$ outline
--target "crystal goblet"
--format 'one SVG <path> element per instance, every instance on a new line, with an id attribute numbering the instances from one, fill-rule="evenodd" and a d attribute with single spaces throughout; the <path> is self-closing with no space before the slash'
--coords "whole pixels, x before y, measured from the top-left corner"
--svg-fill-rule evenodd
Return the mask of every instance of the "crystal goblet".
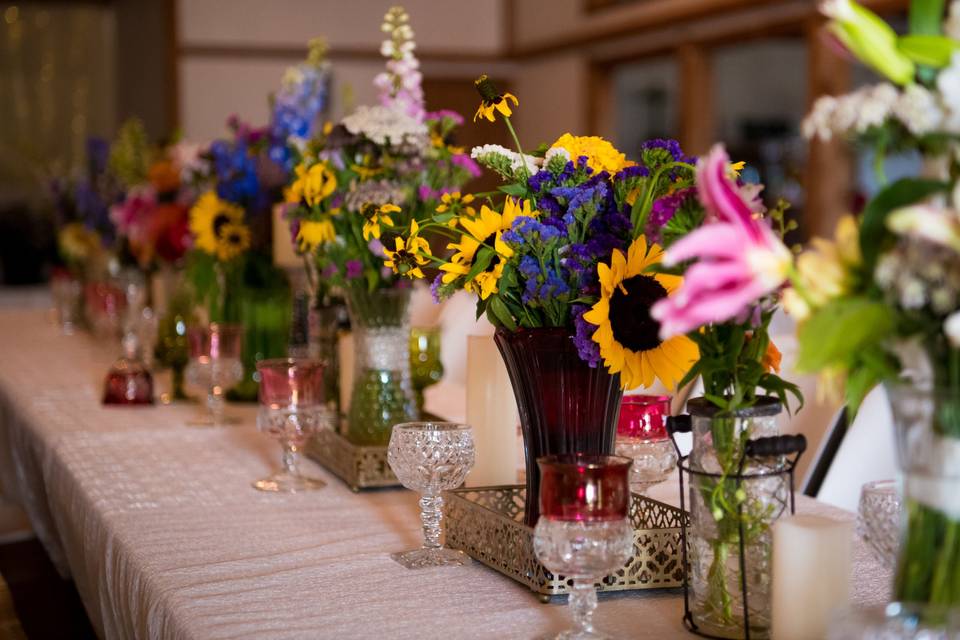
<path id="1" fill-rule="evenodd" d="M 412 327 L 410 333 L 410 355 L 411 377 L 415 392 L 418 410 L 422 413 L 424 404 L 424 391 L 428 386 L 438 383 L 442 376 L 444 371 L 440 356 L 440 340 L 441 334 L 439 328 L 433 327 Z"/>
<path id="2" fill-rule="evenodd" d="M 408 569 L 467 564 L 470 559 L 460 551 L 444 548 L 440 542 L 443 500 L 441 491 L 453 489 L 461 485 L 475 462 L 475 450 L 471 427 L 461 424 L 437 422 L 413 422 L 399 424 L 393 427 L 388 449 L 388 464 L 404 486 L 421 494 L 420 503 L 424 540 L 422 548 L 391 554 L 392 558 Z"/>
<path id="3" fill-rule="evenodd" d="M 865 483 L 861 489 L 856 526 L 857 535 L 868 545 L 874 555 L 886 568 L 894 569 L 899 542 L 901 514 L 901 503 L 897 483 L 893 480 L 881 480 Z"/>
<path id="4" fill-rule="evenodd" d="M 299 469 L 299 452 L 314 434 L 327 425 L 327 412 L 324 402 L 324 365 L 320 360 L 286 358 L 262 360 L 257 363 L 257 369 L 260 374 L 258 428 L 279 441 L 283 448 L 282 469 L 267 477 L 253 482 L 255 488 L 264 491 L 293 493 L 319 489 L 327 485 L 320 479 L 302 475 Z"/>
<path id="5" fill-rule="evenodd" d="M 240 325 L 217 323 L 210 323 L 209 325 L 189 327 L 187 333 L 190 360 L 185 373 L 190 383 L 207 389 L 207 415 L 190 421 L 190 425 L 209 426 L 218 426 L 235 423 L 237 419 L 226 416 L 224 412 L 225 391 L 239 382 L 243 374 L 243 367 L 240 358 L 241 349 L 242 329 Z"/>
<path id="6" fill-rule="evenodd" d="M 630 502 L 629 471 L 632 462 L 628 457 L 569 454 L 539 458 L 537 462 L 541 473 L 540 502 L 541 513 L 534 532 L 534 549 L 538 559 L 549 571 L 572 580 L 569 603 L 575 627 L 558 635 L 557 639 L 582 640 L 608 637 L 594 629 L 592 615 L 597 606 L 594 582 L 622 567 L 630 558 L 634 544 L 633 528 L 627 516 Z"/>
<path id="7" fill-rule="evenodd" d="M 630 475 L 631 490 L 643 494 L 651 487 L 667 479 L 675 467 L 677 460 L 676 450 L 666 430 L 666 418 L 671 415 L 671 396 L 633 395 L 623 397 L 617 431 L 616 454 L 633 459 Z"/>

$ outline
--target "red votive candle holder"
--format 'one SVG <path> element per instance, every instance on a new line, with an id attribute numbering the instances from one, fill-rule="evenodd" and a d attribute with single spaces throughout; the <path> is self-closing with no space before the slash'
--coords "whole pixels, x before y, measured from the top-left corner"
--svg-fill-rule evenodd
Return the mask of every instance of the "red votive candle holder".
<path id="1" fill-rule="evenodd" d="M 627 517 L 630 500 L 629 470 L 633 461 L 629 458 L 618 456 L 574 454 L 541 457 L 537 461 L 541 473 L 540 496 L 540 515 L 554 520 L 571 521 L 615 521 Z"/>
<path id="2" fill-rule="evenodd" d="M 208 358 L 212 360 L 232 358 L 239 358 L 241 353 L 243 329 L 239 324 L 211 323 L 209 325 L 188 327 L 187 336 L 190 359 Z"/>
<path id="3" fill-rule="evenodd" d="M 657 441 L 667 439 L 666 420 L 671 414 L 671 397 L 663 395 L 631 395 L 623 397 L 617 431 L 618 438 L 628 438 L 646 441 Z"/>
<path id="4" fill-rule="evenodd" d="M 316 406 L 324 404 L 324 362 L 314 359 L 283 358 L 260 360 L 256 366 L 260 374 L 259 399 L 261 405 L 272 408 Z"/>

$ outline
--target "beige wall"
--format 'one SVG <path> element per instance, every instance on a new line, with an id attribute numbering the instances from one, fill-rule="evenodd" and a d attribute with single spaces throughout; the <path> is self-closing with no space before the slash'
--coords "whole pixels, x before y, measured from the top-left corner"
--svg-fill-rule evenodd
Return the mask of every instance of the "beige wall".
<path id="1" fill-rule="evenodd" d="M 188 138 L 204 141 L 223 134 L 225 118 L 233 112 L 256 124 L 265 122 L 268 115 L 267 96 L 277 88 L 285 68 L 300 61 L 308 40 L 321 34 L 330 42 L 334 67 L 331 116 L 338 117 L 352 105 L 372 102 L 376 98 L 371 79 L 384 67 L 377 53 L 383 37 L 380 27 L 384 13 L 396 0 L 274 0 L 270 2 L 259 0 L 178 0 L 177 12 L 179 116 L 182 129 Z M 492 57 L 504 47 L 503 6 L 502 0 L 407 0 L 404 4 L 410 15 L 426 77 L 470 79 L 482 72 L 508 74 L 510 65 L 494 62 Z"/>
<path id="2" fill-rule="evenodd" d="M 534 148 L 543 142 L 551 143 L 563 133 L 568 132 L 578 135 L 590 135 L 586 128 L 586 115 L 589 96 L 586 88 L 588 81 L 588 71 L 585 59 L 576 53 L 527 60 L 517 67 L 513 83 L 514 91 L 520 101 L 514 121 L 520 139 L 525 148 Z"/>

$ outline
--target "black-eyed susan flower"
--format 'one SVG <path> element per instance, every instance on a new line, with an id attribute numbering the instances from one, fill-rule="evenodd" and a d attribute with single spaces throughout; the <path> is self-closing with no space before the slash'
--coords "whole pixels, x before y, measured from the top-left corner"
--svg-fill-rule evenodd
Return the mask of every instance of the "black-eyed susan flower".
<path id="1" fill-rule="evenodd" d="M 378 206 L 373 204 L 365 204 L 360 213 L 364 216 L 365 220 L 362 230 L 364 240 L 369 241 L 371 237 L 378 239 L 381 237 L 382 229 L 382 225 L 392 226 L 395 224 L 390 214 L 401 212 L 401 207 L 389 203 Z"/>
<path id="2" fill-rule="evenodd" d="M 393 250 L 384 247 L 383 252 L 386 258 L 384 264 L 396 273 L 412 279 L 417 278 L 421 279 L 426 277 L 421 268 L 429 262 L 428 257 L 430 250 L 429 243 L 423 238 L 419 237 L 419 225 L 413 219 L 409 236 L 405 239 L 401 237 L 395 238 L 395 245 Z"/>
<path id="3" fill-rule="evenodd" d="M 455 251 L 449 262 L 440 266 L 443 284 L 448 284 L 470 273 L 483 247 L 494 250 L 496 256 L 491 256 L 487 267 L 479 272 L 469 281 L 463 285 L 466 290 L 477 294 L 484 299 L 497 292 L 499 280 L 502 274 L 504 261 L 512 256 L 514 252 L 502 239 L 502 234 L 510 229 L 514 221 L 520 216 L 535 217 L 540 213 L 531 209 L 530 200 L 520 200 L 509 197 L 505 199 L 503 212 L 499 213 L 483 205 L 479 214 L 473 218 L 460 218 L 460 224 L 465 230 L 459 243 L 449 243 L 448 248 Z"/>
<path id="4" fill-rule="evenodd" d="M 650 387 L 657 378 L 669 389 L 673 389 L 698 359 L 697 345 L 683 334 L 664 341 L 659 338 L 660 324 L 650 316 L 650 308 L 678 288 L 683 280 L 679 276 L 645 273 L 646 269 L 660 262 L 663 252 L 657 244 L 648 247 L 645 237 L 641 235 L 630 245 L 626 258 L 621 250 L 614 250 L 610 265 L 602 263 L 597 266 L 601 290 L 600 300 L 582 317 L 588 322 L 597 326 L 592 338 L 599 346 L 605 365 L 611 373 L 621 373 L 621 385 L 628 390 L 639 386 Z"/>
<path id="5" fill-rule="evenodd" d="M 456 227 L 460 218 L 472 219 L 477 216 L 477 210 L 471 204 L 476 198 L 471 194 L 462 195 L 459 191 L 450 193 L 446 193 L 441 196 L 441 202 L 436 208 L 436 213 L 441 214 L 437 221 L 442 221 L 448 215 L 449 219 L 445 221 L 450 228 Z"/>
<path id="6" fill-rule="evenodd" d="M 479 77 L 475 82 L 475 86 L 481 97 L 481 103 L 473 119 L 475 121 L 482 116 L 491 122 L 495 122 L 495 112 L 500 112 L 504 117 L 509 117 L 513 114 L 508 102 L 512 101 L 514 106 L 518 106 L 518 99 L 513 95 L 509 93 L 500 94 L 491 80 L 484 74 Z"/>
<path id="7" fill-rule="evenodd" d="M 295 167 L 295 180 L 285 192 L 285 199 L 289 202 L 298 203 L 302 201 L 309 206 L 316 206 L 334 192 L 337 186 L 337 179 L 335 174 L 324 161 L 308 167 L 303 162 Z"/>
<path id="8" fill-rule="evenodd" d="M 314 251 L 321 245 L 326 243 L 333 242 L 336 238 L 336 232 L 332 221 L 328 216 L 321 220 L 305 220 L 301 221 L 296 240 L 299 250 L 304 253 L 309 253 Z"/>
<path id="9" fill-rule="evenodd" d="M 189 227 L 197 248 L 222 260 L 228 260 L 242 252 L 249 246 L 250 234 L 244 223 L 244 211 L 239 205 L 220 199 L 213 190 L 204 193 L 190 210 Z"/>

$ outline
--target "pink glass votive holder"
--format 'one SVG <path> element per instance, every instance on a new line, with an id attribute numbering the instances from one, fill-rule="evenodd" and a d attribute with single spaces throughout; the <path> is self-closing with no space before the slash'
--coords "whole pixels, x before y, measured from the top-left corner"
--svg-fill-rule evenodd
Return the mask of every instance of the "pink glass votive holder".
<path id="1" fill-rule="evenodd" d="M 108 373 L 105 382 L 102 403 L 106 405 L 116 405 L 141 406 L 154 404 L 153 383 L 151 374 L 138 362 L 123 358 L 119 360 Z"/>
<path id="2" fill-rule="evenodd" d="M 672 398 L 668 396 L 646 395 L 623 396 L 617 430 L 617 437 L 635 439 L 645 441 L 658 441 L 667 439 L 666 420 L 671 414 L 671 404 Z"/>
<path id="3" fill-rule="evenodd" d="M 260 374 L 259 399 L 261 405 L 272 408 L 279 408 L 322 405 L 324 401 L 324 362 L 313 359 L 282 358 L 257 361 L 257 369 Z"/>
<path id="4" fill-rule="evenodd" d="M 188 327 L 187 336 L 190 358 L 193 359 L 208 358 L 212 360 L 221 359 L 239 359 L 241 354 L 243 330 L 241 326 L 236 324 L 216 323 L 210 323 L 209 325 Z"/>
<path id="5" fill-rule="evenodd" d="M 541 474 L 540 497 L 540 515 L 554 520 L 591 522 L 620 520 L 627 517 L 630 500 L 629 471 L 633 461 L 629 458 L 619 456 L 569 454 L 541 457 L 537 461 Z"/>

